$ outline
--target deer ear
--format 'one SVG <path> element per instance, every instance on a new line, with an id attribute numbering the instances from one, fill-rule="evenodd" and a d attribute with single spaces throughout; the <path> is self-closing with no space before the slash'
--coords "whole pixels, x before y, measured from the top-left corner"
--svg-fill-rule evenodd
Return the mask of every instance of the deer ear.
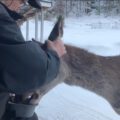
<path id="1" fill-rule="evenodd" d="M 36 8 L 41 9 L 41 5 L 40 1 L 42 0 L 28 0 L 28 2 L 32 7 Z"/>

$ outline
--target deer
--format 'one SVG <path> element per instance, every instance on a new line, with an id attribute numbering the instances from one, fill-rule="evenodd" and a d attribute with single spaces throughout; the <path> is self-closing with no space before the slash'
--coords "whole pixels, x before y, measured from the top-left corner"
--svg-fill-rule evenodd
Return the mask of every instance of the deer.
<path id="1" fill-rule="evenodd" d="M 43 95 L 49 91 L 54 86 L 60 83 L 61 82 L 63 82 L 67 84 L 72 86 L 72 85 L 81 87 L 91 91 L 101 96 L 107 100 L 111 105 L 116 112 L 116 113 L 120 114 L 120 70 L 119 72 L 120 66 L 120 55 L 118 56 L 108 56 L 108 57 L 97 55 L 81 48 L 69 45 L 65 45 L 67 52 L 67 53 L 63 58 L 61 61 L 61 64 L 60 71 L 56 79 L 52 81 L 49 85 L 46 85 L 47 87 L 44 86 L 41 90 L 43 94 Z M 54 40 L 59 36 L 61 38 L 63 34 L 63 32 L 64 20 L 62 16 L 59 16 L 58 20 L 53 29 L 48 39 L 53 41 Z"/>
<path id="2" fill-rule="evenodd" d="M 64 57 L 63 62 L 64 60 L 69 69 L 69 73 L 70 72 L 68 76 L 64 81 L 65 83 L 69 85 L 73 85 L 81 87 L 91 91 L 101 96 L 107 100 L 111 105 L 112 107 L 116 112 L 116 113 L 120 114 L 120 70 L 119 72 L 120 64 L 120 56 L 109 57 L 105 57 L 97 55 L 94 54 L 80 48 L 75 47 L 66 45 L 67 51 L 67 55 Z"/>
<path id="3" fill-rule="evenodd" d="M 76 86 L 81 87 L 95 93 L 96 94 L 104 98 L 109 102 L 116 113 L 120 114 L 120 70 L 119 72 L 120 66 L 120 56 L 114 56 L 108 57 L 97 55 L 81 48 L 69 45 L 65 45 L 67 50 L 67 54 L 63 57 L 61 61 L 60 70 L 58 75 L 56 79 L 46 85 L 43 86 L 39 89 L 34 92 L 37 93 L 33 95 L 35 95 L 31 101 L 30 100 L 31 104 L 35 104 L 41 101 L 39 100 L 52 89 L 59 84 L 63 82 L 71 86 Z"/>
<path id="4" fill-rule="evenodd" d="M 116 113 L 120 115 L 120 55 L 118 56 L 103 56 L 97 55 L 81 48 L 74 46 L 65 44 L 66 50 L 67 50 L 67 54 L 63 56 L 63 57 L 61 60 L 60 69 L 58 74 L 56 78 L 50 82 L 44 85 L 35 91 L 34 91 L 31 93 L 27 93 L 22 96 L 22 101 L 24 101 L 27 97 L 28 96 L 32 96 L 29 102 L 31 104 L 35 105 L 39 103 L 40 103 L 41 98 L 46 94 L 52 89 L 59 84 L 64 82 L 64 83 L 69 85 L 72 86 L 76 86 L 81 87 L 95 93 L 96 94 L 104 98 L 109 102 Z M 63 23 L 60 22 L 58 26 L 57 24 L 57 27 L 58 35 L 54 26 L 52 33 L 52 35 L 48 37 L 51 41 L 52 39 L 54 40 L 56 36 L 58 37 L 59 32 L 61 32 L 60 34 L 62 37 L 63 31 Z M 53 33 L 57 34 L 54 36 Z"/>

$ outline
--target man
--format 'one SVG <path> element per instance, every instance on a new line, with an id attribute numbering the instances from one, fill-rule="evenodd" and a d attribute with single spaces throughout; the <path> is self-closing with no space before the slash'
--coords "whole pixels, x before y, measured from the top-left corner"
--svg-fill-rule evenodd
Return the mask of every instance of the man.
<path id="1" fill-rule="evenodd" d="M 11 114 L 10 112 L 10 115 L 8 110 L 7 113 L 8 117 L 5 114 L 3 118 L 2 117 L 5 112 L 5 108 L 9 97 L 9 93 L 13 93 L 17 95 L 21 95 L 22 94 L 31 92 L 46 84 L 50 82 L 56 77 L 59 70 L 60 59 L 66 52 L 63 42 L 61 40 L 57 40 L 54 42 L 52 42 L 48 40 L 47 45 L 46 51 L 43 50 L 40 46 L 38 42 L 32 41 L 25 42 L 20 30 L 16 23 L 15 19 L 16 20 L 20 18 L 20 16 L 16 13 L 25 0 L 4 0 L 4 4 L 0 3 L 0 102 L 0 119 L 14 119 L 18 119 L 17 116 L 11 116 L 15 118 L 9 118 Z M 35 115 L 30 118 L 24 118 L 24 120 L 27 119 L 36 119 Z M 19 120 L 21 119 L 23 118 L 19 118 Z"/>

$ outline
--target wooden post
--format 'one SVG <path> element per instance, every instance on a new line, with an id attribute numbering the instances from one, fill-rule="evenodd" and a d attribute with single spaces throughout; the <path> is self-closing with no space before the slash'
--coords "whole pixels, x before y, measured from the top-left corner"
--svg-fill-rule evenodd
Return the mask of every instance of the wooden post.
<path id="1" fill-rule="evenodd" d="M 38 26 L 39 25 L 38 21 L 39 23 L 38 18 L 38 13 L 36 11 L 35 20 L 35 40 L 39 41 L 38 40 Z"/>
<path id="2" fill-rule="evenodd" d="M 29 20 L 27 20 L 26 23 L 26 41 L 30 40 L 29 39 Z"/>
<path id="3" fill-rule="evenodd" d="M 40 32 L 40 41 L 43 42 L 44 30 L 44 11 L 41 7 L 41 19 Z"/>

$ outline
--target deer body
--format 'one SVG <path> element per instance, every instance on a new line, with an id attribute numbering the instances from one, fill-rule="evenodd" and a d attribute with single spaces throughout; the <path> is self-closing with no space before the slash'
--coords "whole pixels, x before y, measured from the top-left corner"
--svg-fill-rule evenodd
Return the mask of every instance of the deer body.
<path id="1" fill-rule="evenodd" d="M 65 83 L 69 84 L 70 85 L 74 85 L 79 86 L 94 92 L 95 93 L 99 95 L 104 97 L 105 99 L 109 101 L 115 111 L 120 114 L 120 56 L 110 57 L 104 57 L 93 54 L 86 51 L 82 49 L 71 46 L 66 46 L 67 50 L 67 54 L 64 58 L 64 60 L 69 68 L 70 72 L 69 77 L 66 78 Z"/>
<path id="2" fill-rule="evenodd" d="M 86 89 L 91 91 L 105 98 L 112 106 L 115 111 L 119 114 L 120 114 L 120 56 L 112 57 L 104 57 L 93 54 L 84 50 L 80 48 L 75 47 L 66 45 L 67 53 L 63 58 L 61 61 L 61 64 L 60 71 L 56 79 L 55 79 L 51 82 L 47 84 L 46 84 L 37 90 L 33 93 L 31 94 L 35 95 L 31 101 L 30 100 L 31 104 L 36 104 L 39 102 L 43 95 L 44 95 L 53 88 L 57 85 L 61 83 L 61 82 L 65 82 L 66 84 L 71 85 L 79 86 Z"/>

